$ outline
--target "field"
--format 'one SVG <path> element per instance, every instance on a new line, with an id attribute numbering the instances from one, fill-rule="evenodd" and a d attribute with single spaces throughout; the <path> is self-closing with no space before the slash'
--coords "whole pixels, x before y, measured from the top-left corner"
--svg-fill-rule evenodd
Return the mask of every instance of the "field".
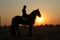
<path id="1" fill-rule="evenodd" d="M 60 25 L 39 25 L 41 26 L 39 26 L 34 27 L 33 25 L 32 33 L 32 37 L 28 37 L 27 35 L 28 31 L 28 27 L 24 26 L 26 27 L 20 27 L 20 30 L 19 30 L 22 36 L 20 38 L 19 36 L 15 37 L 11 36 L 10 34 L 10 30 L 11 28 L 6 26 L 2 27 L 0 27 L 0 40 L 60 40 Z"/>

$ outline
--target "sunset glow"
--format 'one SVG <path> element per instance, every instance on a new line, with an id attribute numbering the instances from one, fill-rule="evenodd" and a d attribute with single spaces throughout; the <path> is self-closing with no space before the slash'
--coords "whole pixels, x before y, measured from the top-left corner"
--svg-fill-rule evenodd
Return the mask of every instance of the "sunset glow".
<path id="1" fill-rule="evenodd" d="M 26 11 L 26 12 L 28 15 L 33 11 L 37 9 L 39 9 L 40 13 L 41 13 L 41 17 L 39 19 L 38 15 L 35 20 L 35 25 L 46 24 L 60 24 L 60 0 L 0 0 L 0 13 L 1 21 L 1 25 L 11 25 L 11 21 L 13 17 L 17 15 L 22 16 L 23 15 L 22 10 L 24 5 L 26 5 L 27 6 Z"/>
<path id="2" fill-rule="evenodd" d="M 42 17 L 38 17 L 37 15 L 36 21 L 39 22 L 43 22 L 43 18 Z"/>
<path id="3" fill-rule="evenodd" d="M 44 23 L 44 19 L 45 18 L 41 17 L 36 16 L 35 25 L 40 25 Z"/>

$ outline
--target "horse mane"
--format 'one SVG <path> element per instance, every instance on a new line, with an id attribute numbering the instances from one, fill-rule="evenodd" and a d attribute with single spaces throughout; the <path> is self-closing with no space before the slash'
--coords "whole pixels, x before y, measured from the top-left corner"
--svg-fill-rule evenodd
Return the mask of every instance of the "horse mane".
<path id="1" fill-rule="evenodd" d="M 38 10 L 34 10 L 28 15 L 28 19 L 31 19 L 29 18 L 34 19 L 35 19 L 36 14 Z"/>
<path id="2" fill-rule="evenodd" d="M 29 14 L 33 13 L 32 14 L 36 11 L 38 10 L 34 10 Z"/>
<path id="3" fill-rule="evenodd" d="M 38 9 L 34 10 L 28 15 L 30 15 L 34 14 L 34 12 L 38 11 L 36 10 Z"/>

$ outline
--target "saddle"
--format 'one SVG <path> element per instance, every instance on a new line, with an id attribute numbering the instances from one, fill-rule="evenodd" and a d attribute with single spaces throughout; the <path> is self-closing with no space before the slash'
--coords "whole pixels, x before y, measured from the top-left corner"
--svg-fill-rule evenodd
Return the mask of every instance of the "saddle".
<path id="1" fill-rule="evenodd" d="M 22 17 L 23 22 L 24 21 L 28 21 L 28 20 L 26 17 Z"/>

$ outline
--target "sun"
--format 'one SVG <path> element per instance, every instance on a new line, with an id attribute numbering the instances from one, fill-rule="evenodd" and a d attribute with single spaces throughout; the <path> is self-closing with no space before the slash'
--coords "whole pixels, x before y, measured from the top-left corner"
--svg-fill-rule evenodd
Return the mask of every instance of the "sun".
<path id="1" fill-rule="evenodd" d="M 34 23 L 35 27 L 37 25 L 43 24 L 44 23 L 44 19 L 45 18 L 36 16 L 35 25 Z"/>
<path id="2" fill-rule="evenodd" d="M 43 19 L 41 18 L 37 18 L 38 23 L 39 22 L 43 22 Z"/>
<path id="3" fill-rule="evenodd" d="M 43 22 L 43 18 L 42 17 L 38 17 L 37 15 L 36 21 L 40 23 L 42 23 Z"/>

